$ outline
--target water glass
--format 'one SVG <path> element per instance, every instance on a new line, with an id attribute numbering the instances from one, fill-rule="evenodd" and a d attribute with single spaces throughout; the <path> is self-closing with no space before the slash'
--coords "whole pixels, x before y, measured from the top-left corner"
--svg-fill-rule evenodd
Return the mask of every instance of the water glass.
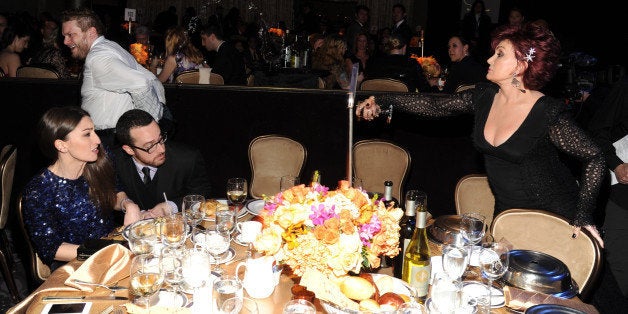
<path id="1" fill-rule="evenodd" d="M 283 309 L 283 314 L 316 314 L 316 309 L 312 302 L 302 299 L 293 299 L 286 304 Z"/>
<path id="2" fill-rule="evenodd" d="M 259 312 L 258 306 L 255 300 L 245 297 L 235 297 L 227 299 L 223 302 L 220 309 L 220 313 L 225 314 L 258 314 Z"/>
<path id="3" fill-rule="evenodd" d="M 438 313 L 443 314 L 455 313 L 460 306 L 462 297 L 462 284 L 460 281 L 451 279 L 447 276 L 442 276 L 435 279 L 431 289 L 431 298 L 432 306 L 436 309 Z"/>
<path id="4" fill-rule="evenodd" d="M 186 222 L 192 229 L 192 236 L 195 234 L 195 230 L 197 225 L 202 221 L 205 216 L 205 211 L 202 205 L 205 201 L 205 197 L 201 195 L 187 195 L 183 197 L 182 206 L 182 210 L 183 216 Z"/>
<path id="5" fill-rule="evenodd" d="M 162 269 L 161 256 L 150 254 L 141 254 L 133 257 L 131 261 L 130 274 L 130 293 L 137 297 L 133 302 L 140 305 L 144 305 L 145 308 L 149 308 L 151 304 L 151 296 L 158 292 L 161 288 L 164 279 Z"/>
<path id="6" fill-rule="evenodd" d="M 181 246 L 185 242 L 186 238 L 186 225 L 182 215 L 176 215 L 166 216 L 161 224 L 161 235 L 162 243 L 167 246 L 174 246 L 172 247 Z"/>
<path id="7" fill-rule="evenodd" d="M 186 286 L 193 289 L 199 288 L 203 286 L 208 282 L 211 275 L 211 258 L 208 251 L 203 247 L 196 245 L 195 247 L 185 250 L 182 262 L 182 269 L 183 281 Z"/>
<path id="8" fill-rule="evenodd" d="M 408 302 L 401 304 L 395 313 L 396 314 L 427 314 L 428 312 L 424 305 L 417 302 Z"/>
<path id="9" fill-rule="evenodd" d="M 214 305 L 215 309 L 222 309 L 224 302 L 229 299 L 234 298 L 243 298 L 243 288 L 242 284 L 237 277 L 229 275 L 223 275 L 215 280 L 213 286 L 212 293 Z"/>
<path id="10" fill-rule="evenodd" d="M 452 244 L 448 244 L 443 247 L 442 252 L 442 261 L 443 269 L 449 278 L 455 280 L 459 280 L 462 276 L 468 264 L 468 252 L 466 248 L 462 247 L 458 247 Z"/>
<path id="11" fill-rule="evenodd" d="M 153 253 L 159 241 L 157 225 L 150 223 L 146 223 L 135 227 L 130 230 L 128 239 L 130 251 L 135 255 L 139 255 L 144 254 Z"/>
<path id="12" fill-rule="evenodd" d="M 219 208 L 216 212 L 216 231 L 224 233 L 232 233 L 235 228 L 236 222 L 236 215 L 234 210 L 229 208 L 224 208 L 224 210 Z"/>
<path id="13" fill-rule="evenodd" d="M 182 247 L 171 247 L 167 246 L 162 249 L 161 259 L 164 281 L 172 287 L 173 291 L 173 305 L 179 296 L 179 288 L 183 281 L 183 270 L 182 266 L 183 254 L 184 252 Z"/>

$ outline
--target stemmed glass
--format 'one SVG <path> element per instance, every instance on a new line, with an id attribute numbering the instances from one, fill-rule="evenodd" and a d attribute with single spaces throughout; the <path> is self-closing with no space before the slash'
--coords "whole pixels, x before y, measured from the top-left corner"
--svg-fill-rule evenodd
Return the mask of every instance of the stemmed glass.
<path id="1" fill-rule="evenodd" d="M 130 292 L 137 297 L 135 301 L 137 304 L 142 305 L 147 309 L 149 308 L 151 302 L 150 297 L 160 290 L 164 280 L 161 258 L 159 255 L 155 255 L 148 253 L 134 256 L 131 262 L 130 273 Z"/>
<path id="2" fill-rule="evenodd" d="M 482 248 L 480 252 L 479 260 L 482 276 L 488 280 L 488 287 L 489 291 L 488 304 L 490 307 L 492 304 L 492 291 L 493 281 L 504 275 L 508 269 L 509 265 L 509 248 L 506 243 L 498 242 L 487 242 L 482 244 Z"/>
<path id="3" fill-rule="evenodd" d="M 445 273 L 450 279 L 455 280 L 460 280 L 468 264 L 468 252 L 465 248 L 456 246 L 451 244 L 448 244 L 443 247 L 442 263 L 443 269 Z"/>
<path id="4" fill-rule="evenodd" d="M 236 216 L 239 211 L 240 207 L 245 201 L 247 197 L 247 180 L 243 178 L 230 178 L 227 182 L 227 190 L 226 188 L 228 202 L 235 206 L 235 210 Z"/>
<path id="5" fill-rule="evenodd" d="M 210 278 L 211 272 L 210 270 L 211 266 L 211 260 L 208 251 L 202 246 L 196 245 L 193 247 L 185 250 L 182 261 L 182 269 L 183 281 L 187 287 L 192 288 L 196 294 L 198 288 L 200 288 L 206 285 Z"/>
<path id="6" fill-rule="evenodd" d="M 196 232 L 196 226 L 202 221 L 205 216 L 205 211 L 202 207 L 202 205 L 205 201 L 205 197 L 201 195 L 187 195 L 183 197 L 182 208 L 182 212 L 184 216 L 186 223 L 192 228 L 191 234 L 193 239 Z"/>
<path id="7" fill-rule="evenodd" d="M 176 304 L 177 299 L 179 296 L 179 290 L 180 286 L 183 281 L 183 267 L 182 269 L 183 254 L 184 252 L 182 247 L 173 247 L 167 246 L 162 249 L 162 269 L 164 277 L 164 281 L 169 284 L 173 291 L 173 303 L 171 304 Z"/>
<path id="8" fill-rule="evenodd" d="M 182 215 L 174 214 L 176 215 L 166 216 L 161 224 L 161 238 L 163 244 L 169 247 L 176 247 L 180 246 L 185 242 L 186 238 L 186 224 L 184 219 Z"/>
<path id="9" fill-rule="evenodd" d="M 227 314 L 259 314 L 258 307 L 256 301 L 250 298 L 244 297 L 233 297 L 228 299 L 223 302 L 220 309 L 220 313 Z"/>
<path id="10" fill-rule="evenodd" d="M 205 235 L 204 246 L 213 258 L 215 267 L 211 269 L 218 274 L 222 274 L 222 270 L 219 266 L 219 261 L 220 255 L 227 251 L 230 246 L 230 236 L 228 233 L 224 233 L 217 231 L 212 230 L 208 230 Z"/>
<path id="11" fill-rule="evenodd" d="M 485 222 L 485 216 L 475 212 L 463 214 L 461 218 L 460 233 L 466 244 L 469 250 L 469 261 L 474 255 L 475 248 L 480 241 L 481 241 L 485 234 L 486 227 Z M 473 275 L 478 275 L 473 272 L 469 270 L 468 274 Z"/>

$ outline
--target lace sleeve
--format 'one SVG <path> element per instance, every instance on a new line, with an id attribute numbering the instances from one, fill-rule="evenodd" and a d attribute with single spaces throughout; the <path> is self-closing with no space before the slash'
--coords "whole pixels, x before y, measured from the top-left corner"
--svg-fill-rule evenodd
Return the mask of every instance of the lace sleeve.
<path id="1" fill-rule="evenodd" d="M 567 112 L 563 112 L 558 117 L 554 123 L 550 125 L 549 131 L 550 139 L 557 148 L 582 162 L 583 171 L 579 183 L 580 189 L 573 225 L 577 226 L 594 225 L 593 212 L 596 207 L 596 200 L 600 190 L 605 174 L 605 162 L 601 150 L 587 134 L 579 127 Z"/>
<path id="2" fill-rule="evenodd" d="M 445 117 L 461 114 L 470 113 L 474 113 L 474 90 L 467 91 L 453 94 L 434 94 L 420 93 L 392 94 L 377 96 L 375 98 L 376 103 L 383 108 L 387 108 L 392 105 L 395 112 L 399 111 L 421 116 L 434 118 Z"/>

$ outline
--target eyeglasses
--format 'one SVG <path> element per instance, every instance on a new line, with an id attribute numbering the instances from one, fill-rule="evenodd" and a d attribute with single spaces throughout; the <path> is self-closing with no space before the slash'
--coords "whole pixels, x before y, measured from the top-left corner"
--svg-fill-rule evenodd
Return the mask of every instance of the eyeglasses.
<path id="1" fill-rule="evenodd" d="M 143 148 L 132 145 L 128 145 L 131 147 L 145 152 L 149 154 L 151 154 L 152 153 L 154 148 L 159 144 L 163 144 L 162 145 L 167 141 L 167 134 L 165 133 L 163 134 L 162 134 L 159 140 L 153 144 L 147 147 L 148 148 Z"/>

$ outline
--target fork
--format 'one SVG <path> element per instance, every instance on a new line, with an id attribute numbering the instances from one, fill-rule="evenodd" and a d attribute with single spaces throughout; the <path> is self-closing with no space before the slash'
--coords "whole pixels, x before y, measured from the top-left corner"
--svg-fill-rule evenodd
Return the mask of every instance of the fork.
<path id="1" fill-rule="evenodd" d="M 115 292 L 115 291 L 128 289 L 128 288 L 123 286 L 115 285 L 110 286 L 98 283 L 94 283 L 81 280 L 77 279 L 74 279 L 73 282 L 78 284 L 85 285 L 97 286 L 100 287 L 110 290 L 111 292 Z"/>

